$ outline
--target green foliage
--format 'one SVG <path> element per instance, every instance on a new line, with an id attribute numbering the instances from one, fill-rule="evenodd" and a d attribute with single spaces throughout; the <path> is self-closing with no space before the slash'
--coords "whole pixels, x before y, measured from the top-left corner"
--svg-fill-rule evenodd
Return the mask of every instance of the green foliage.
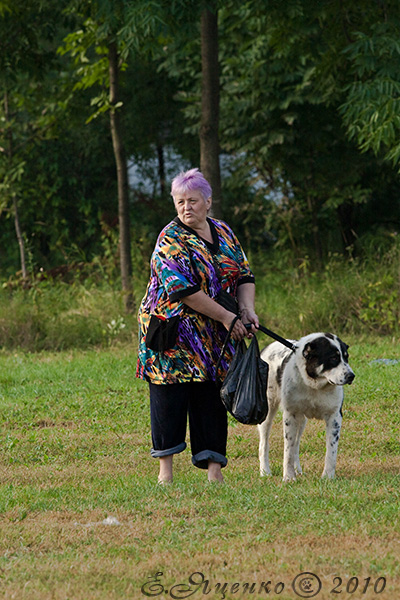
<path id="1" fill-rule="evenodd" d="M 400 21 L 396 18 L 388 22 L 374 24 L 368 33 L 359 32 L 355 33 L 355 40 L 344 50 L 352 64 L 352 70 L 356 79 L 346 88 L 347 98 L 341 109 L 350 139 L 356 139 L 362 151 L 372 150 L 376 155 L 384 151 L 387 159 L 397 164 L 400 157 L 400 146 L 398 142 L 400 127 L 400 46 L 399 39 Z"/>
<path id="2" fill-rule="evenodd" d="M 312 331 L 332 331 L 341 336 L 367 334 L 399 336 L 400 279 L 399 272 L 400 249 L 395 239 L 388 248 L 388 241 L 379 249 L 375 246 L 368 257 L 347 259 L 339 254 L 332 254 L 321 271 L 308 255 L 301 258 L 283 249 L 265 252 L 251 252 L 249 258 L 256 277 L 256 307 L 261 323 L 286 337 L 295 339 Z M 134 339 L 136 335 L 136 316 L 124 316 L 118 277 L 118 258 L 109 233 L 105 232 L 103 243 L 107 259 L 98 257 L 90 264 L 80 263 L 54 274 L 54 280 L 43 273 L 33 280 L 30 289 L 22 289 L 17 281 L 4 282 L 0 295 L 0 346 L 7 349 L 22 348 L 30 351 L 102 346 Z M 143 231 L 135 240 L 132 258 L 136 307 L 141 302 L 148 281 L 150 256 L 155 239 Z"/>
<path id="3" fill-rule="evenodd" d="M 138 167 L 145 165 L 154 189 L 145 191 L 139 182 L 132 183 L 130 210 L 138 235 L 152 240 L 167 220 L 164 201 L 172 174 L 161 161 L 169 152 L 175 169 L 199 163 L 199 143 L 201 62 L 199 28 L 200 13 L 205 4 L 193 0 L 149 1 L 64 0 L 60 3 L 17 1 L 0 3 L 0 37 L 2 41 L 0 77 L 7 92 L 8 112 L 4 95 L 0 100 L 0 203 L 2 268 L 6 275 L 15 273 L 18 263 L 18 248 L 12 221 L 12 198 L 17 199 L 22 227 L 33 270 L 50 268 L 77 258 L 90 262 L 100 251 L 104 223 L 111 227 L 117 217 L 115 164 L 105 117 L 108 110 L 120 110 L 128 158 Z M 250 251 L 275 245 L 281 252 L 289 247 L 299 260 L 307 254 L 321 269 L 330 252 L 359 252 L 360 240 L 382 228 L 389 232 L 397 232 L 400 221 L 399 184 L 397 169 L 399 154 L 399 32 L 400 4 L 395 0 L 333 3 L 310 0 L 250 0 L 244 3 L 232 0 L 219 4 L 219 42 L 221 97 L 220 131 L 226 216 Z M 108 47 L 117 41 L 121 71 L 121 101 L 111 107 L 108 95 Z"/>
<path id="4" fill-rule="evenodd" d="M 363 307 L 360 313 L 360 317 L 362 321 L 367 323 L 372 329 L 377 328 L 382 331 L 390 332 L 397 331 L 399 323 L 399 303 L 400 299 L 399 288 L 399 282 L 395 282 L 393 276 L 387 275 L 381 279 L 372 283 L 368 283 L 362 299 L 362 303 Z"/>
<path id="5" fill-rule="evenodd" d="M 360 205 L 373 203 L 373 195 L 389 184 L 388 171 L 369 153 L 362 157 L 354 142 L 357 138 L 342 126 L 359 130 L 362 122 L 366 129 L 371 126 L 368 112 L 371 106 L 361 97 L 357 100 L 351 90 L 356 89 L 368 97 L 370 84 L 385 93 L 375 95 L 388 105 L 387 112 L 379 111 L 379 120 L 391 120 L 387 126 L 394 144 L 396 133 L 397 88 L 399 80 L 396 39 L 398 31 L 396 17 L 398 9 L 394 3 L 388 3 L 385 16 L 376 3 L 370 2 L 366 11 L 353 3 L 342 2 L 339 7 L 328 3 L 300 2 L 295 0 L 284 4 L 271 2 L 267 12 L 262 2 L 250 2 L 233 12 L 230 7 L 221 10 L 220 26 L 221 42 L 221 99 L 222 145 L 227 152 L 234 153 L 242 167 L 240 175 L 259 187 L 257 197 L 264 193 L 265 198 L 254 203 L 263 204 L 268 215 L 267 228 L 281 245 L 302 252 L 307 251 L 320 260 L 328 252 L 352 245 L 355 241 L 354 233 L 361 234 L 360 217 L 365 212 Z M 391 220 L 397 224 L 398 194 L 393 193 L 390 209 L 376 216 L 376 221 Z M 365 44 L 370 42 L 369 55 L 358 40 L 362 38 Z M 377 55 L 376 64 L 367 63 L 372 52 Z M 361 64 L 368 65 L 368 74 L 361 73 Z M 391 87 L 383 81 L 391 73 Z M 367 145 L 364 150 L 376 150 L 377 146 Z M 391 31 L 391 36 L 380 34 L 385 29 Z M 396 182 L 397 176 L 392 170 L 391 180 Z M 375 30 L 377 39 L 372 42 L 371 36 Z M 371 145 L 373 136 L 365 135 Z M 382 169 L 387 172 L 382 182 Z M 243 171 L 248 166 L 247 178 Z M 238 210 L 244 216 L 239 203 Z"/>
<path id="6" fill-rule="evenodd" d="M 75 83 L 71 91 L 86 90 L 96 86 L 99 93 L 91 98 L 90 105 L 94 108 L 94 112 L 86 119 L 86 124 L 108 111 L 121 108 L 122 103 L 111 104 L 108 92 L 109 86 L 109 63 L 108 56 L 109 50 L 107 44 L 108 40 L 107 33 L 102 32 L 101 24 L 90 18 L 84 21 L 81 29 L 67 35 L 63 41 L 63 45 L 58 48 L 58 52 L 62 55 L 68 54 L 72 57 L 74 66 L 73 75 Z M 119 67 L 122 73 L 127 68 L 126 62 L 121 62 Z"/>
<path id="7" fill-rule="evenodd" d="M 104 122 L 96 121 L 89 131 L 84 131 L 82 126 L 70 127 L 77 119 L 77 115 L 85 114 L 85 100 L 71 103 L 70 119 L 64 124 L 58 123 L 56 130 L 57 139 L 37 140 L 30 152 L 21 177 L 19 191 L 22 227 L 26 234 L 27 249 L 31 256 L 31 268 L 35 274 L 41 268 L 46 270 L 76 260 L 90 261 L 101 249 L 101 231 L 102 223 L 115 227 L 117 209 L 110 200 L 116 196 L 115 169 L 109 162 L 109 148 L 100 142 L 107 134 Z M 18 246 L 15 237 L 14 225 L 11 219 L 12 215 L 5 205 L 3 214 L 0 241 L 3 248 L 2 276 L 10 275 L 16 272 Z"/>
<path id="8" fill-rule="evenodd" d="M 33 286 L 27 290 L 3 288 L 0 293 L 0 347 L 7 348 L 19 347 L 31 351 L 37 351 L 43 349 L 63 350 L 68 348 L 98 346 L 132 339 L 135 329 L 135 317 L 124 316 L 123 301 L 120 292 L 109 286 L 92 282 L 82 273 L 85 278 L 85 283 L 65 283 L 61 281 L 34 281 Z"/>
<path id="9" fill-rule="evenodd" d="M 270 257 L 253 256 L 257 277 L 257 304 L 260 321 L 286 337 L 297 338 L 312 331 L 331 331 L 343 336 L 372 332 L 376 334 L 398 336 L 399 332 L 399 316 L 400 294 L 399 266 L 400 252 L 398 243 L 392 241 L 392 247 L 381 251 L 375 246 L 370 255 L 362 260 L 354 258 L 348 259 L 338 254 L 332 254 L 322 270 L 317 268 L 309 256 L 297 260 L 291 253 L 283 251 L 273 253 Z"/>

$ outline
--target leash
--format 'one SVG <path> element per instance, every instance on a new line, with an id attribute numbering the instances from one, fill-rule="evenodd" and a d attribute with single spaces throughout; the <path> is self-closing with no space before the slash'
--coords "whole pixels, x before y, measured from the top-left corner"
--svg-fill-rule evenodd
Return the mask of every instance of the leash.
<path id="1" fill-rule="evenodd" d="M 295 352 L 297 347 L 292 343 L 288 340 L 282 337 L 276 333 L 261 325 L 260 324 L 257 330 L 258 331 L 260 331 L 264 333 L 270 337 L 281 343 L 287 347 L 294 352 Z M 250 330 L 252 325 L 250 322 L 249 324 L 245 324 L 246 329 Z"/>
<path id="2" fill-rule="evenodd" d="M 265 334 L 286 346 L 288 348 L 293 352 L 295 352 L 297 348 L 296 345 L 287 340 L 276 333 L 263 326 L 259 325 L 257 331 L 260 331 Z M 216 369 L 216 375 L 217 377 L 219 367 L 227 345 L 233 329 L 235 324 L 240 318 L 238 315 L 232 321 L 228 332 L 223 344 L 220 355 L 217 362 Z M 248 331 L 252 326 L 252 322 L 244 325 Z"/>
<path id="3" fill-rule="evenodd" d="M 217 378 L 218 374 L 218 370 L 227 345 L 233 329 L 235 324 L 240 318 L 241 317 L 237 316 L 232 320 L 230 327 L 226 336 L 222 347 L 221 352 L 216 365 L 216 369 L 215 373 Z"/>

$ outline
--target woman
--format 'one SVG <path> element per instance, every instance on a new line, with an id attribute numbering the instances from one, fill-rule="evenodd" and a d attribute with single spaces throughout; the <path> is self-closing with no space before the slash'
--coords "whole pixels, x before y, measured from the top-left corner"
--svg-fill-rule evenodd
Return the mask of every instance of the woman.
<path id="1" fill-rule="evenodd" d="M 254 309 L 255 287 L 254 278 L 243 250 L 229 226 L 223 222 L 207 217 L 213 203 L 211 186 L 197 168 L 176 176 L 172 183 L 171 193 L 178 216 L 166 226 L 159 235 L 151 260 L 150 280 L 139 310 L 139 352 L 137 376 L 149 382 L 152 437 L 152 456 L 159 459 L 160 467 L 158 481 L 162 484 L 173 480 L 173 455 L 185 450 L 186 422 L 189 414 L 190 439 L 193 465 L 208 470 L 208 481 L 223 481 L 221 469 L 226 466 L 227 414 L 219 395 L 218 379 L 224 376 L 235 350 L 232 340 L 228 344 L 217 375 L 216 366 L 223 343 L 232 324 L 231 339 L 237 342 L 253 334 L 245 328 L 244 323 L 251 323 L 253 332 L 260 325 Z M 236 316 L 235 302 L 227 308 L 220 303 L 222 294 L 228 294 L 228 300 L 236 299 L 241 318 L 232 323 Z"/>

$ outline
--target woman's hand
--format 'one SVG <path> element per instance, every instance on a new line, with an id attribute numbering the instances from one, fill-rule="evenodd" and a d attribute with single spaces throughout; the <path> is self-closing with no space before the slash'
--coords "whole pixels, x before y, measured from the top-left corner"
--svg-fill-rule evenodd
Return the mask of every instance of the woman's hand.
<path id="1" fill-rule="evenodd" d="M 231 332 L 232 338 L 236 341 L 241 341 L 245 337 L 251 337 L 251 335 L 245 327 L 243 323 L 240 319 L 237 319 L 235 323 Z M 232 322 L 237 316 L 233 313 L 227 312 L 227 318 L 222 321 L 225 328 L 229 331 L 231 326 Z"/>
<path id="2" fill-rule="evenodd" d="M 240 310 L 241 321 L 245 325 L 251 323 L 250 335 L 246 337 L 252 337 L 252 333 L 255 333 L 259 326 L 259 321 L 258 317 L 253 308 L 249 307 L 245 307 Z"/>
<path id="3" fill-rule="evenodd" d="M 254 283 L 246 283 L 238 286 L 238 301 L 242 323 L 246 325 L 250 323 L 252 324 L 251 328 L 247 337 L 251 337 L 259 327 L 259 319 L 254 309 L 255 299 L 255 287 Z"/>

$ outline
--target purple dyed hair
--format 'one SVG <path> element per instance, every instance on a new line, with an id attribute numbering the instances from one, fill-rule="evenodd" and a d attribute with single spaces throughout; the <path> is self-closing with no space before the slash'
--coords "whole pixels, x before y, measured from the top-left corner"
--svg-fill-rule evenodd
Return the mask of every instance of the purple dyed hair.
<path id="1" fill-rule="evenodd" d="M 205 201 L 212 195 L 212 190 L 210 185 L 198 168 L 194 168 L 185 172 L 182 172 L 173 179 L 171 187 L 171 195 L 174 199 L 177 195 L 197 190 L 201 193 Z"/>

